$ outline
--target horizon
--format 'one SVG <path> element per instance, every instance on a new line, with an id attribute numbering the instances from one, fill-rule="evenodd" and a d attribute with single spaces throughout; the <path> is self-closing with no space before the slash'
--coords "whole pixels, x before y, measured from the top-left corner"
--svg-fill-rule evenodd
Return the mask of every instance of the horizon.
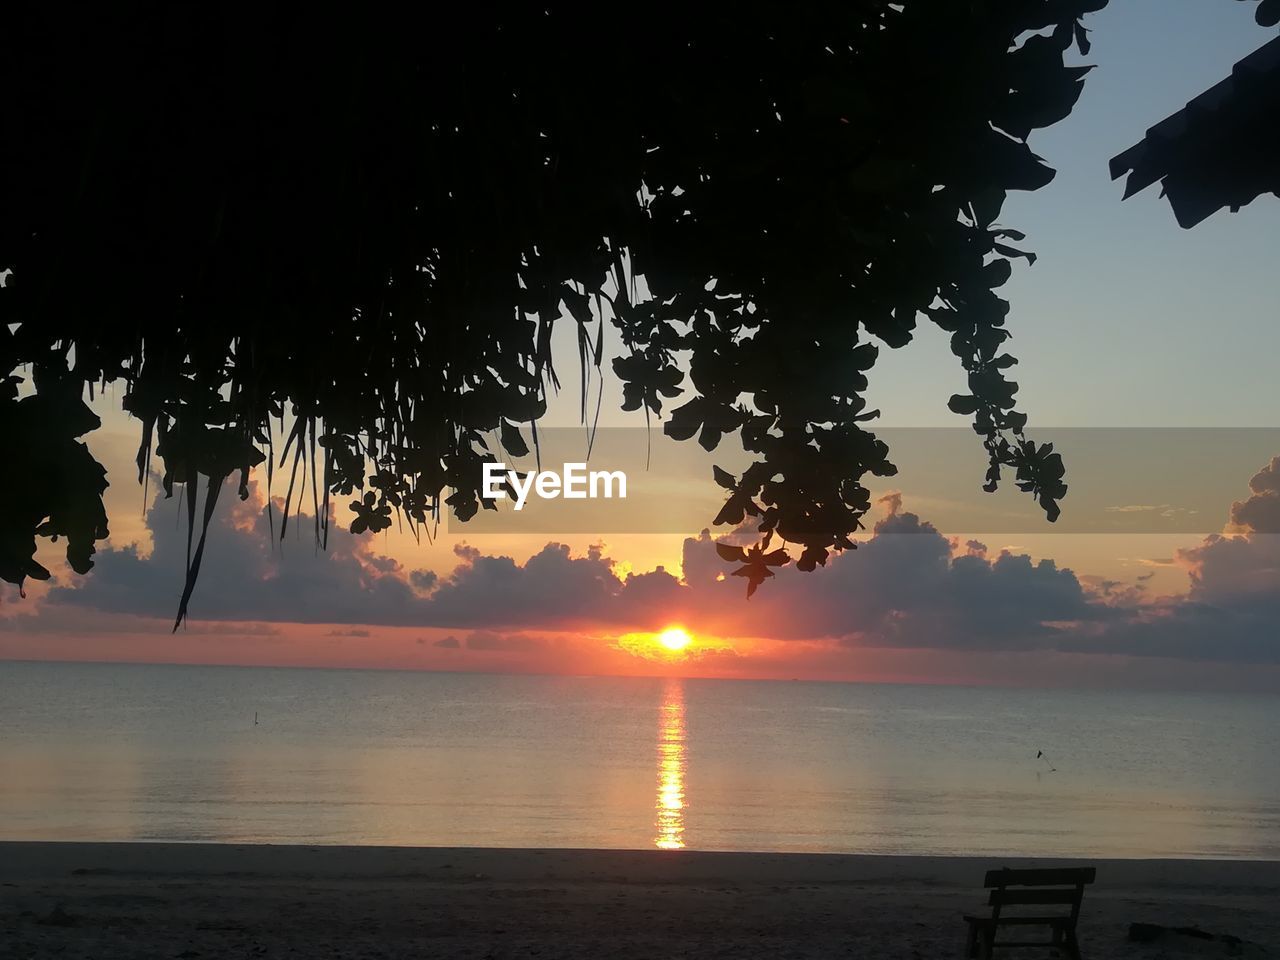
<path id="1" fill-rule="evenodd" d="M 48 659 L 8 659 L 7 663 L 51 666 L 158 667 L 241 670 L 316 671 L 355 673 L 419 674 L 447 676 L 534 678 L 581 680 L 689 681 L 737 684 L 827 684 L 841 686 L 940 688 L 981 691 L 1064 692 L 1115 694 L 1171 694 L 1196 696 L 1273 698 L 1277 693 L 1269 688 L 1251 690 L 1226 687 L 1128 686 L 1032 685 L 941 679 L 850 679 L 826 677 L 756 677 L 714 676 L 678 673 L 601 673 L 521 672 L 481 669 L 307 664 L 249 664 L 196 661 Z"/>

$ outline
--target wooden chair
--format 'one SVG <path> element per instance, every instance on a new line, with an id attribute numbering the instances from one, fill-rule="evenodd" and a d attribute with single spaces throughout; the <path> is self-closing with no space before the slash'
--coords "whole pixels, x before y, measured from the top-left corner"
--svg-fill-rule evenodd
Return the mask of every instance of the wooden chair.
<path id="1" fill-rule="evenodd" d="M 1039 947 L 1050 948 L 1075 960 L 1081 959 L 1076 931 L 1085 885 L 1095 881 L 1096 868 L 1013 869 L 992 870 L 985 875 L 984 887 L 991 889 L 988 902 L 992 909 L 990 917 L 964 916 L 968 928 L 966 958 L 989 959 L 995 947 Z M 1036 927 L 1048 928 L 1049 940 L 997 940 L 997 934 L 1008 926 L 1020 931 Z M 1069 907 L 1069 912 L 1049 913 L 1038 909 L 1034 915 L 1023 914 L 1019 909 L 1010 914 L 1005 908 L 1042 907 L 1049 906 Z"/>

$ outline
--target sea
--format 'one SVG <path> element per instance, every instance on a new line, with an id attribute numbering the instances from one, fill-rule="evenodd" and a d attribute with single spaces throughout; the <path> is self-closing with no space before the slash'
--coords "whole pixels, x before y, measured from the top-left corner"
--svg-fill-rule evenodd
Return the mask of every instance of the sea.
<path id="1" fill-rule="evenodd" d="M 1280 698 L 1259 695 L 1006 689 L 965 687 L 147 665 L 0 662 L 0 839 L 580 848 L 638 848 L 898 854 L 1280 859 Z"/>

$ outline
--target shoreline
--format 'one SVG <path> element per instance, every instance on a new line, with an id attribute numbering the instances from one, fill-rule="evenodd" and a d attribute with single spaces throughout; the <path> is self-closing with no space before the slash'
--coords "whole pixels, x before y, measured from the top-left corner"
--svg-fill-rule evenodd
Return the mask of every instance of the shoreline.
<path id="1" fill-rule="evenodd" d="M 1122 884 L 1179 883 L 1178 878 L 1192 874 L 1213 885 L 1242 881 L 1280 886 L 1280 860 L 1196 857 L 1086 857 L 993 855 L 882 854 L 826 852 L 678 850 L 636 848 L 366 845 L 150 840 L 106 841 L 0 839 L 0 881 L 10 874 L 26 875 L 34 868 L 51 872 L 80 869 L 104 873 L 257 874 L 268 876 L 410 877 L 441 868 L 442 863 L 480 865 L 500 870 L 505 880 L 522 881 L 536 877 L 566 879 L 597 876 L 600 869 L 625 867 L 657 882 L 713 878 L 727 870 L 749 867 L 751 873 L 792 881 L 860 882 L 871 876 L 891 875 L 897 879 L 944 879 L 1005 865 L 1016 868 L 1087 865 L 1099 868 L 1099 884 L 1109 877 Z M 113 867 L 89 866 L 109 862 Z"/>
<path id="2" fill-rule="evenodd" d="M 302 662 L 238 663 L 197 660 L 130 659 L 90 660 L 77 656 L 52 659 L 0 654 L 0 664 L 18 664 L 68 666 L 208 668 L 251 671 L 258 670 L 421 674 L 585 680 L 633 679 L 659 681 L 675 680 L 700 682 L 792 685 L 799 684 L 870 687 L 934 688 L 1017 693 L 1029 691 L 1151 695 L 1203 696 L 1280 700 L 1280 689 L 1245 687 L 1202 688 L 1184 683 L 1158 685 L 1102 683 L 1065 685 L 1049 683 L 979 682 L 969 679 L 957 681 L 922 678 L 863 679 L 854 677 L 834 678 L 828 675 L 760 677 L 740 676 L 717 676 L 683 673 L 577 673 L 383 665 L 325 664 Z M 322 627 L 343 625 L 316 623 L 307 626 Z"/>
<path id="3" fill-rule="evenodd" d="M 570 958 L 675 956 L 757 958 L 883 957 L 890 960 L 959 955 L 964 932 L 961 913 L 984 909 L 983 873 L 991 868 L 1089 864 L 1098 868 L 1098 881 L 1086 891 L 1080 929 L 1086 957 L 1095 958 L 1190 956 L 1274 956 L 1280 948 L 1280 861 L 996 858 L 641 850 L 319 846 L 145 842 L 0 841 L 0 939 L 19 957 L 81 957 L 105 960 L 141 955 L 189 957 L 307 955 L 395 960 L 420 956 L 471 958 L 533 956 Z M 1126 939 L 1130 923 L 1188 927 L 1241 939 L 1243 952 L 1215 953 L 1224 943 L 1182 937 L 1187 943 L 1138 944 Z"/>

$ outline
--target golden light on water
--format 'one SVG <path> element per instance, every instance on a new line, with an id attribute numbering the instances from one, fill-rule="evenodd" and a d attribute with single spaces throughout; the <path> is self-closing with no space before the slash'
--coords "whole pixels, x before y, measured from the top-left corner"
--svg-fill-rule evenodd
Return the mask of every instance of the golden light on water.
<path id="1" fill-rule="evenodd" d="M 684 695 L 682 683 L 678 680 L 667 681 L 660 710 L 658 737 L 658 783 L 656 805 L 656 829 L 655 846 L 661 849 L 681 849 L 685 847 L 685 778 L 687 763 Z"/>

